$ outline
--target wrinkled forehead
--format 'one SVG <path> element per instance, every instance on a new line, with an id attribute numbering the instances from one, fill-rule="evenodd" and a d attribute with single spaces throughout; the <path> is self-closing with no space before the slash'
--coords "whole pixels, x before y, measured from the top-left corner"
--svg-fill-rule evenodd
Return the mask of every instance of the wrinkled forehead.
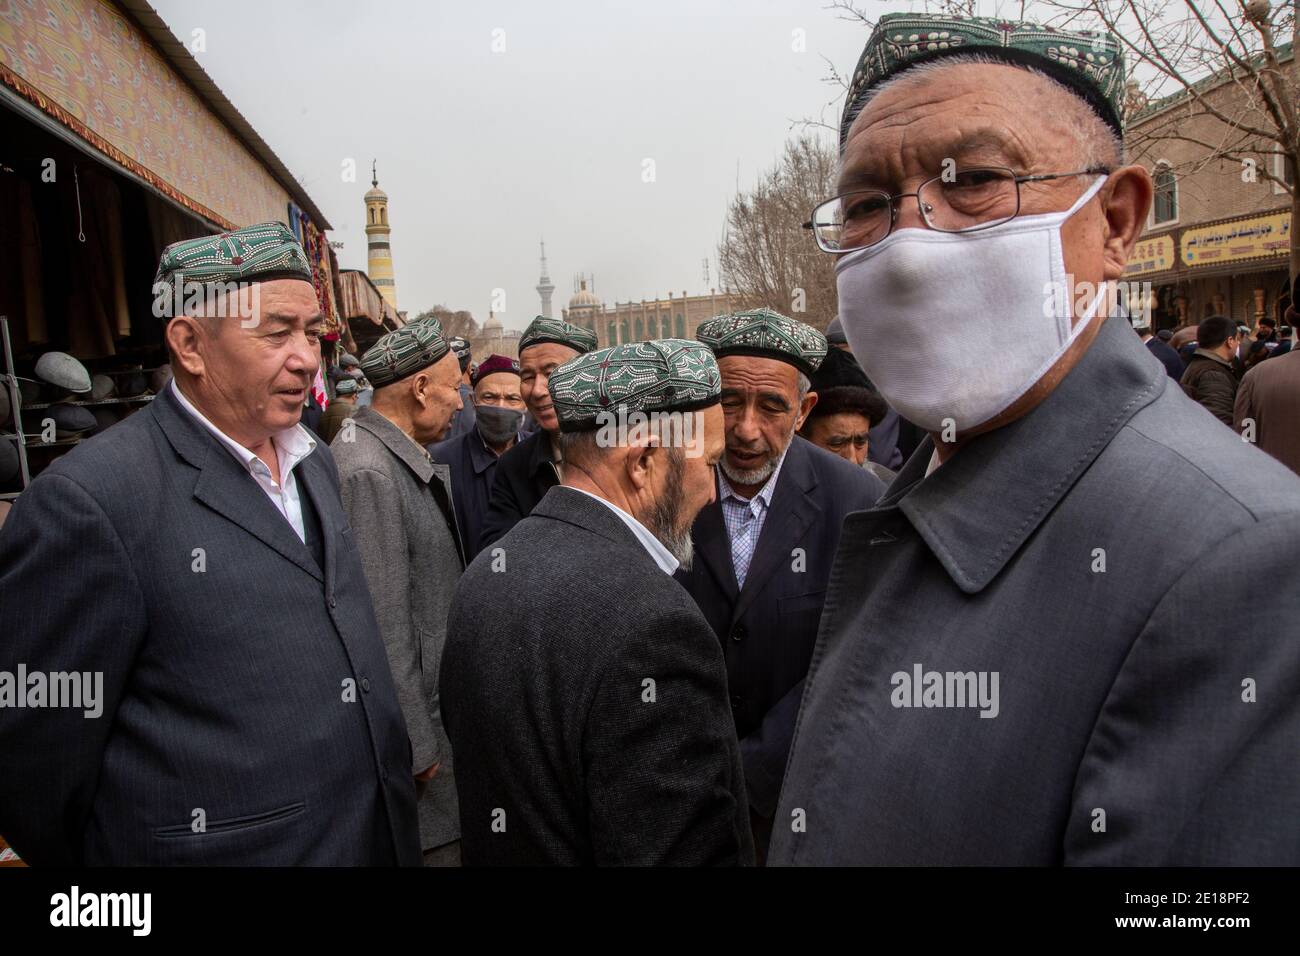
<path id="1" fill-rule="evenodd" d="M 915 175 L 940 175 L 949 159 L 958 167 L 977 165 L 1007 166 L 1019 172 L 1037 172 L 1061 162 L 1071 163 L 1071 145 L 1077 150 L 1077 111 L 1072 97 L 1043 77 L 1006 64 L 955 64 L 949 67 L 912 74 L 906 73 L 886 84 L 866 102 L 850 129 L 841 159 L 841 190 L 869 182 L 892 183 Z"/>

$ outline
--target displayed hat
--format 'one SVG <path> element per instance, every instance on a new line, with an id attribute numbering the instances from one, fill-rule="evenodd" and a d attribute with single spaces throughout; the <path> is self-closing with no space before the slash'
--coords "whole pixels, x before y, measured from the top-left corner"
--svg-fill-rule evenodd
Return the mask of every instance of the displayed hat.
<path id="1" fill-rule="evenodd" d="M 545 343 L 553 343 L 563 345 L 574 349 L 580 353 L 586 353 L 596 348 L 598 341 L 595 332 L 558 320 L 551 319 L 538 315 L 529 325 L 520 338 L 518 348 L 520 354 L 529 347 Z"/>
<path id="2" fill-rule="evenodd" d="M 143 394 L 148 388 L 148 381 L 142 369 L 137 368 L 118 378 L 118 395 L 125 397 L 135 397 Z"/>
<path id="3" fill-rule="evenodd" d="M 35 375 L 45 382 L 78 394 L 91 392 L 92 386 L 91 377 L 83 364 L 72 356 L 62 352 L 47 352 L 40 356 L 35 365 Z"/>
<path id="4" fill-rule="evenodd" d="M 92 380 L 92 385 L 89 398 L 93 401 L 102 401 L 112 397 L 115 392 L 117 387 L 115 382 L 110 376 L 102 374 L 96 374 Z"/>
<path id="5" fill-rule="evenodd" d="M 430 318 L 413 322 L 383 336 L 361 357 L 361 369 L 373 387 L 380 388 L 416 373 L 434 364 L 447 354 L 450 348 L 437 319 Z"/>
<path id="6" fill-rule="evenodd" d="M 828 345 L 825 335 L 811 326 L 783 316 L 770 309 L 760 309 L 718 316 L 699 324 L 696 335 L 697 339 L 710 347 L 718 359 L 727 355 L 752 355 L 785 361 L 810 376 L 817 370 L 827 353 Z"/>
<path id="7" fill-rule="evenodd" d="M 356 356 L 351 353 L 344 353 L 339 362 L 339 366 L 343 368 L 352 368 L 359 367 L 360 363 Z"/>
<path id="8" fill-rule="evenodd" d="M 828 343 L 834 345 L 841 345 L 848 344 L 841 320 L 837 315 L 828 325 L 825 334 Z"/>
<path id="9" fill-rule="evenodd" d="M 498 354 L 493 354 L 477 366 L 471 377 L 471 383 L 475 385 L 483 378 L 491 374 L 508 372 L 517 375 L 521 374 L 520 366 L 517 360 Z"/>
<path id="10" fill-rule="evenodd" d="M 336 395 L 357 395 L 360 391 L 360 387 L 356 380 L 348 378 L 338 382 L 335 388 Z"/>
<path id="11" fill-rule="evenodd" d="M 449 339 L 449 345 L 451 349 L 455 354 L 461 371 L 464 372 L 468 366 L 471 360 L 471 350 L 470 343 L 462 337 L 456 336 Z"/>
<path id="12" fill-rule="evenodd" d="M 866 94 L 886 80 L 920 63 L 958 54 L 978 54 L 1011 64 L 1039 69 L 1073 90 L 1119 135 L 1123 136 L 1123 104 L 1125 93 L 1125 63 L 1119 39 L 1107 32 L 1056 28 L 998 18 L 968 17 L 937 13 L 886 13 L 879 17 L 858 62 L 848 89 L 840 127 L 840 149 L 844 147 L 851 126 L 863 107 Z"/>
<path id="13" fill-rule="evenodd" d="M 351 379 L 359 383 L 363 383 L 365 380 L 365 376 L 360 367 L 353 369 L 346 373 Z"/>
<path id="14" fill-rule="evenodd" d="M 55 403 L 44 409 L 31 410 L 24 415 L 24 431 L 31 435 L 40 435 L 43 430 L 45 418 L 54 421 L 56 438 L 60 439 L 75 436 L 96 429 L 97 422 L 89 410 L 81 406 L 62 403 Z"/>
<path id="15" fill-rule="evenodd" d="M 284 279 L 300 279 L 310 282 L 313 274 L 302 246 L 286 226 L 278 222 L 267 222 L 224 233 L 176 242 L 164 247 L 154 282 L 155 295 L 163 315 L 171 315 L 175 304 L 174 297 L 162 295 L 159 286 L 179 288 L 188 283 L 248 283 Z M 181 302 L 189 296 L 180 294 Z"/>
<path id="16" fill-rule="evenodd" d="M 710 350 L 698 343 L 682 339 L 664 339 L 620 345 L 583 354 L 556 368 L 549 377 L 548 387 L 562 432 L 591 430 L 600 426 L 605 413 L 690 411 L 707 407 L 720 401 L 721 381 L 716 361 Z"/>
<path id="17" fill-rule="evenodd" d="M 43 390 L 41 384 L 37 381 L 25 378 L 19 378 L 20 397 L 22 404 L 26 405 L 40 402 Z"/>

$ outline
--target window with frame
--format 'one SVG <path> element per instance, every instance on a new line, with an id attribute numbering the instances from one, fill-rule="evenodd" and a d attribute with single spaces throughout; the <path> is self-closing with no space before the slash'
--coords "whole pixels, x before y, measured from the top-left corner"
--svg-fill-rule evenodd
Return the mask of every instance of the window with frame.
<path id="1" fill-rule="evenodd" d="M 1164 162 L 1157 165 L 1153 178 L 1154 188 L 1154 197 L 1152 215 L 1152 224 L 1157 225 L 1172 222 L 1178 220 L 1178 203 L 1177 180 L 1170 166 Z"/>

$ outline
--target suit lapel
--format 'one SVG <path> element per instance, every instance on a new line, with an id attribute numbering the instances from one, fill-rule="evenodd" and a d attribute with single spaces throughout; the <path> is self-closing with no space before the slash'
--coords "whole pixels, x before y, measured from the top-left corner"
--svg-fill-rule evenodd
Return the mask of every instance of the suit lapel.
<path id="1" fill-rule="evenodd" d="M 821 513 L 821 509 L 811 493 L 816 484 L 816 477 L 801 439 L 795 435 L 788 452 L 743 587 L 740 593 L 733 617 L 739 617 L 780 567 L 791 564 L 794 559 L 793 550 Z"/>
<path id="2" fill-rule="evenodd" d="M 693 530 L 695 548 L 724 593 L 729 603 L 735 603 L 739 590 L 732 560 L 729 537 L 722 514 L 720 492 L 717 482 L 717 474 L 715 468 L 715 500 L 702 510 L 696 520 Z"/>
<path id="3" fill-rule="evenodd" d="M 237 525 L 319 580 L 322 574 L 289 523 L 271 502 L 258 484 L 200 423 L 181 407 L 167 388 L 149 407 L 176 452 L 199 471 L 192 493 L 197 500 Z M 300 466 L 296 474 L 301 479 L 304 467 L 316 456 L 309 456 Z"/>
<path id="4" fill-rule="evenodd" d="M 338 497 L 329 494 L 333 486 L 325 472 L 326 466 L 324 457 L 313 453 L 301 462 L 295 472 L 301 496 L 304 500 L 304 507 L 313 507 L 319 522 L 324 560 L 324 579 L 327 595 L 333 594 L 338 562 L 338 547 L 346 521 Z"/>

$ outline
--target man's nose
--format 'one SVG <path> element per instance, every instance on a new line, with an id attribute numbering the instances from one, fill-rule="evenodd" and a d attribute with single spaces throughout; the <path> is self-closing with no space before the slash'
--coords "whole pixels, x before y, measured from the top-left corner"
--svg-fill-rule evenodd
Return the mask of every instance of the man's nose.
<path id="1" fill-rule="evenodd" d="M 299 340 L 295 340 L 295 345 L 286 361 L 286 367 L 290 370 L 296 372 L 305 372 L 313 378 L 320 363 L 320 347 L 304 336 Z"/>
<path id="2" fill-rule="evenodd" d="M 750 408 L 745 408 L 733 420 L 731 424 L 731 430 L 733 437 L 739 441 L 747 444 L 759 437 L 761 433 L 757 425 L 756 417 Z"/>

